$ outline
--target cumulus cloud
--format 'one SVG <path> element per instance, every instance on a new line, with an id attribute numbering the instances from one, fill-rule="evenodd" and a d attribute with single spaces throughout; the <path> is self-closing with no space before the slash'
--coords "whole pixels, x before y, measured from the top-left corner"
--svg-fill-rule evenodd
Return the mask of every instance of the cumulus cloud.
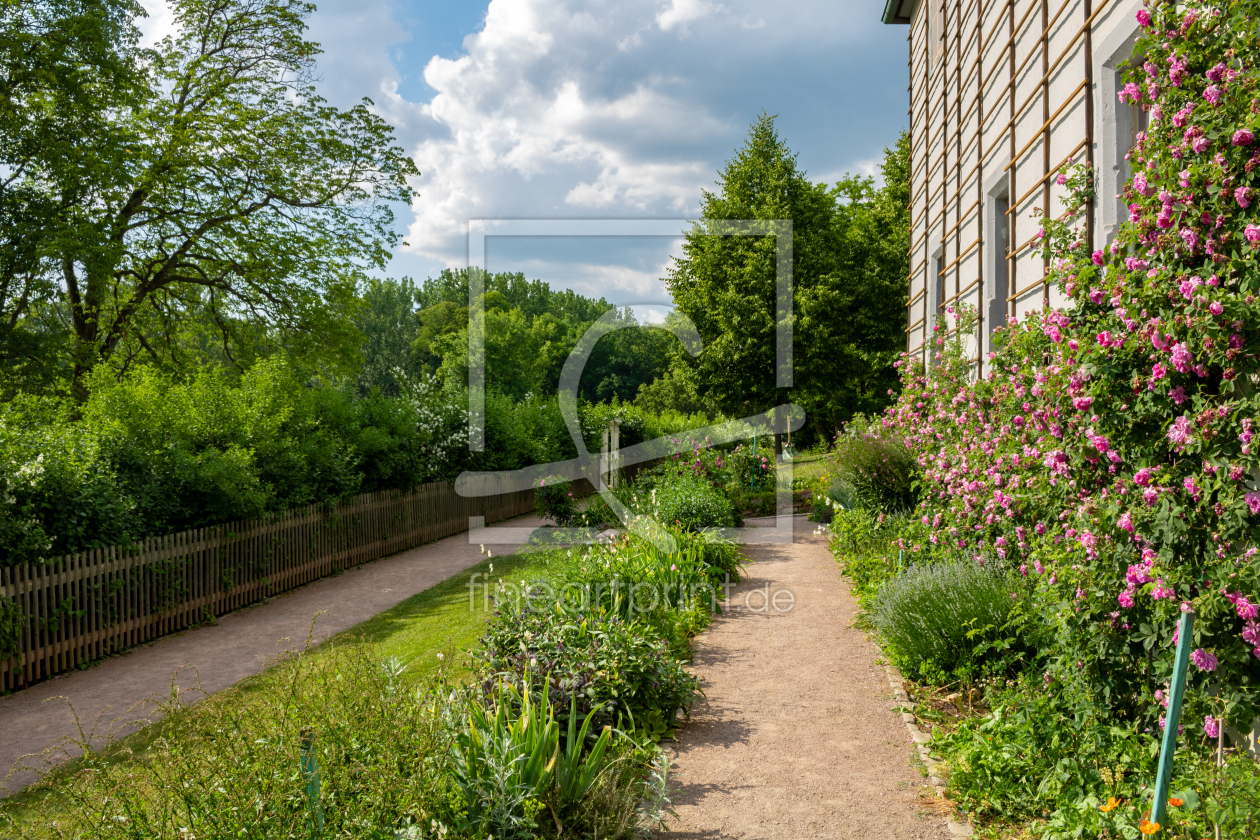
<path id="1" fill-rule="evenodd" d="M 688 23 L 711 14 L 719 8 L 701 0 L 670 0 L 668 6 L 660 10 L 656 16 L 655 20 L 660 29 L 667 31 L 678 26 L 684 26 Z"/>
<path id="2" fill-rule="evenodd" d="M 772 62 L 786 60 L 785 50 L 794 50 L 793 60 L 848 43 L 862 26 L 845 26 L 832 7 L 810 2 L 787 3 L 774 18 L 765 3 L 717 4 L 704 0 L 626 0 L 616 3 L 587 0 L 492 0 L 482 29 L 465 38 L 463 55 L 433 58 L 425 66 L 424 80 L 437 93 L 418 110 L 430 123 L 415 144 L 415 158 L 423 174 L 408 239 L 414 251 L 439 260 L 462 257 L 467 219 L 478 217 L 594 215 L 676 216 L 696 214 L 703 188 L 712 186 L 717 169 L 739 143 L 759 107 L 773 107 L 758 75 L 776 72 Z M 808 72 L 792 80 L 807 90 L 815 80 Z"/>
<path id="3" fill-rule="evenodd" d="M 308 34 L 322 45 L 320 93 L 342 108 L 369 97 L 422 171 L 413 207 L 399 209 L 399 229 L 406 232 L 390 273 L 423 275 L 466 263 L 469 218 L 676 218 L 696 215 L 701 199 L 761 111 L 777 115 L 779 131 L 814 179 L 832 181 L 846 170 L 868 172 L 905 121 L 904 27 L 883 27 L 869 3 L 848 0 L 493 0 L 484 6 L 451 8 L 425 0 L 319 0 Z M 595 242 L 550 258 L 537 250 L 497 267 L 634 300 L 658 300 L 671 246 L 664 240 L 654 250 Z M 174 24 L 164 0 L 143 0 L 151 15 L 143 25 L 147 39 L 158 40 Z"/>

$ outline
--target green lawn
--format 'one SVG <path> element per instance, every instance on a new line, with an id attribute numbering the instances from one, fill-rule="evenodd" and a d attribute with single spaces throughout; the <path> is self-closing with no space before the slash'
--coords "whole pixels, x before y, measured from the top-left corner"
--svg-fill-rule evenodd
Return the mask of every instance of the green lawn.
<path id="1" fill-rule="evenodd" d="M 493 558 L 409 598 L 398 605 L 342 633 L 337 638 L 343 641 L 354 640 L 376 645 L 380 658 L 397 657 L 408 664 L 408 674 L 413 681 L 423 680 L 435 672 L 439 664 L 438 653 L 447 657 L 457 674 L 468 675 L 467 652 L 474 646 L 494 608 L 493 596 L 500 580 L 509 586 L 546 576 L 550 552 L 539 552 Z M 486 581 L 492 583 L 487 592 Z"/>
<path id="2" fill-rule="evenodd" d="M 834 473 L 834 461 L 828 453 L 819 455 L 804 455 L 794 458 L 791 463 L 794 482 L 799 483 L 810 483 L 829 473 Z"/>
<path id="3" fill-rule="evenodd" d="M 444 660 L 447 676 L 462 680 L 470 676 L 468 651 L 474 647 L 495 607 L 481 583 L 491 580 L 491 596 L 501 580 L 507 586 L 547 577 L 551 552 L 532 552 L 489 559 L 405 600 L 397 606 L 335 636 L 335 643 L 372 645 L 374 659 L 398 658 L 409 665 L 403 677 L 416 684 L 431 678 Z M 46 827 L 63 811 L 58 786 L 59 779 L 80 769 L 78 760 L 62 764 L 40 783 L 0 802 L 0 836 L 10 829 Z M 268 698 L 277 669 L 271 668 L 201 702 L 208 703 L 249 703 L 252 697 Z M 158 722 L 105 749 L 106 757 L 130 761 L 128 754 L 142 755 L 151 743 L 162 736 L 166 723 Z M 322 645 L 307 654 L 318 658 L 326 646 Z M 470 599 L 470 580 L 477 584 Z"/>

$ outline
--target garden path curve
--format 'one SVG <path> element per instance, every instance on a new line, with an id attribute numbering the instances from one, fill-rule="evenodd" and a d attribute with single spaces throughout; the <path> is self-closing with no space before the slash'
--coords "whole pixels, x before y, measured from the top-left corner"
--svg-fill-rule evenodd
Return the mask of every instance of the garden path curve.
<path id="1" fill-rule="evenodd" d="M 85 671 L 72 671 L 0 698 L 0 797 L 14 793 L 37 779 L 35 770 L 78 754 L 64 745 L 77 737 L 75 714 L 89 735 L 95 722 L 94 746 L 103 746 L 111 729 L 116 738 L 134 731 L 150 720 L 154 707 L 144 701 L 155 695 L 170 697 L 172 685 L 189 690 L 183 697 L 188 702 L 224 689 L 260 671 L 286 651 L 301 649 L 313 629 L 313 641 L 319 642 L 364 621 L 484 560 L 478 545 L 470 544 L 467 531 L 322 579 L 220 617 L 217 623 L 166 636 L 95 664 Z M 531 514 L 489 527 L 536 527 L 545 523 Z"/>
<path id="2" fill-rule="evenodd" d="M 673 798 L 678 819 L 669 823 L 673 840 L 852 838 L 902 840 L 951 837 L 944 815 L 931 813 L 918 804 L 921 792 L 934 796 L 921 772 L 912 765 L 913 743 L 892 702 L 888 679 L 876 661 L 880 651 L 853 624 L 859 608 L 823 539 L 812 534 L 813 525 L 798 516 L 794 544 L 750 546 L 746 580 L 731 591 L 730 608 L 698 637 L 691 671 L 702 678 L 706 697 L 699 701 L 671 749 L 678 790 Z"/>

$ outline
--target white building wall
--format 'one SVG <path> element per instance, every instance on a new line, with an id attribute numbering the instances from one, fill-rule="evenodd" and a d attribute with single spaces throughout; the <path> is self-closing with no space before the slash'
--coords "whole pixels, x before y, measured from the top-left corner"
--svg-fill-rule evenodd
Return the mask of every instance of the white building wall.
<path id="1" fill-rule="evenodd" d="M 907 309 L 907 349 L 929 356 L 936 325 L 955 322 L 943 310 L 962 302 L 977 309 L 980 323 L 967 345 L 981 375 L 985 374 L 990 332 L 1008 316 L 1020 319 L 1037 310 L 1066 304 L 1058 290 L 1044 283 L 1046 262 L 1029 249 L 1041 226 L 1037 212 L 1063 213 L 1062 188 L 1053 181 L 1069 160 L 1090 163 L 1100 174 L 1099 191 L 1088 227 L 1095 248 L 1110 240 L 1122 212 L 1115 197 L 1126 175 L 1121 138 L 1133 136 L 1133 113 L 1116 105 L 1117 66 L 1132 53 L 1139 0 L 920 0 L 910 22 L 911 129 L 911 208 L 910 297 Z M 941 36 L 932 44 L 929 33 Z"/>

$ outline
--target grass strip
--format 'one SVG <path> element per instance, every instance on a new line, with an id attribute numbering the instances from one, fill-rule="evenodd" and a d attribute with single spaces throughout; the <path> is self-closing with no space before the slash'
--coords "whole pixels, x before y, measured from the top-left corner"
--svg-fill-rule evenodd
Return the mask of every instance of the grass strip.
<path id="1" fill-rule="evenodd" d="M 408 665 L 402 679 L 415 685 L 431 680 L 443 664 L 446 678 L 462 681 L 471 676 L 468 651 L 475 646 L 495 608 L 492 594 L 501 580 L 506 585 L 548 577 L 552 552 L 533 552 L 488 559 L 402 601 L 397 605 L 333 637 L 338 644 L 370 645 L 374 659 L 395 658 Z M 82 771 L 83 759 L 76 758 L 53 767 L 46 761 L 47 773 L 36 783 L 0 802 L 0 837 L 27 832 L 39 834 L 65 814 L 67 805 L 59 790 L 67 778 Z M 283 669 L 273 666 L 199 702 L 227 704 L 266 702 L 276 693 Z M 112 761 L 139 761 L 155 740 L 177 736 L 168 720 L 160 720 L 97 751 L 97 757 Z M 306 656 L 320 658 L 326 645 L 317 646 Z"/>

